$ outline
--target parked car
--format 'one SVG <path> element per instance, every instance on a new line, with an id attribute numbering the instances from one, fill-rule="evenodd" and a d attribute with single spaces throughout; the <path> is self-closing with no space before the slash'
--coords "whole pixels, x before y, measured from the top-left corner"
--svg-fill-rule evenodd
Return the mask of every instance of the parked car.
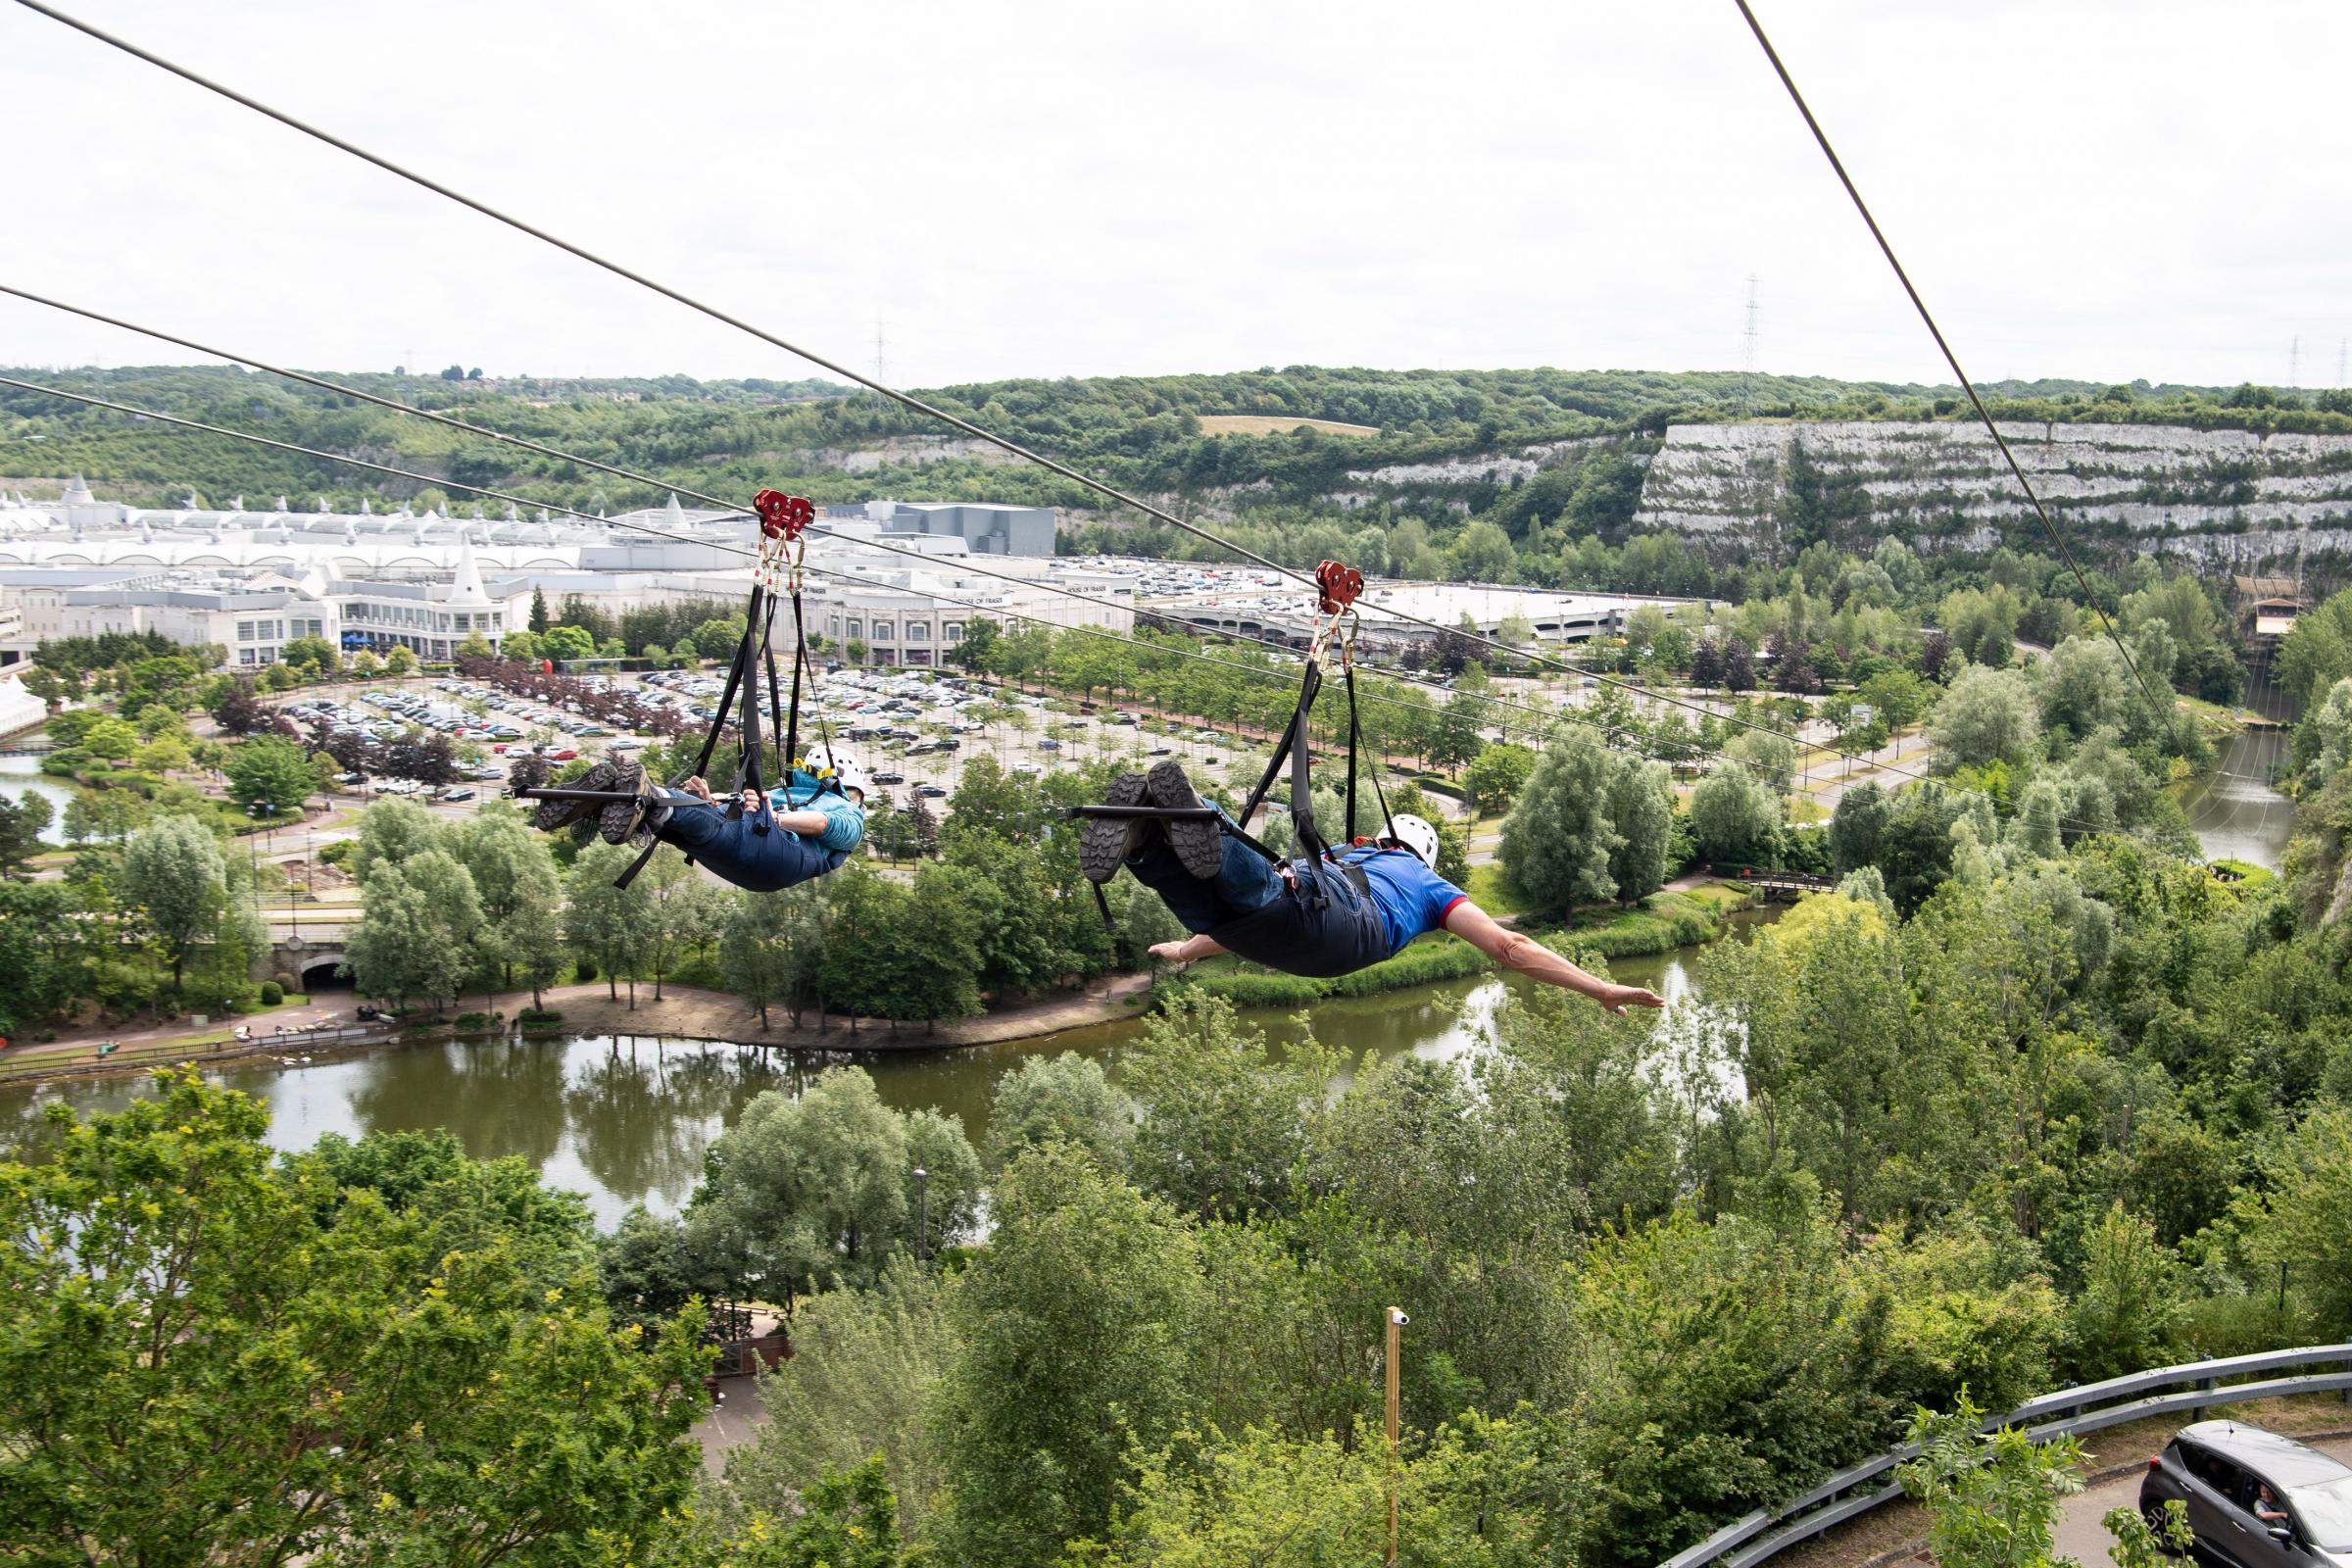
<path id="1" fill-rule="evenodd" d="M 1049 737 L 1039 740 L 1038 745 L 1040 750 L 1047 751 L 1059 751 L 1063 745 L 1059 740 Z"/>
<path id="2" fill-rule="evenodd" d="M 2227 1420 L 2212 1420 L 2184 1426 L 2150 1463 L 2140 1491 L 2140 1509 L 2152 1525 L 2160 1526 L 2167 1501 L 2184 1502 L 2197 1556 L 2230 1568 L 2335 1568 L 2352 1560 L 2352 1468 L 2305 1445 L 2257 1427 Z"/>
<path id="3" fill-rule="evenodd" d="M 875 784 L 885 786 L 893 786 L 905 783 L 905 775 L 895 772 L 879 772 L 872 775 L 872 780 Z"/>
<path id="4" fill-rule="evenodd" d="M 917 796 L 928 799 L 936 799 L 945 798 L 949 792 L 945 789 L 937 785 L 925 783 L 916 785 L 913 791 Z"/>
<path id="5" fill-rule="evenodd" d="M 471 801 L 476 798 L 476 791 L 469 787 L 456 786 L 442 790 L 438 798 L 445 803 L 458 803 Z"/>
<path id="6" fill-rule="evenodd" d="M 564 747 L 545 754 L 549 761 L 562 762 L 576 760 L 578 753 L 574 748 Z"/>

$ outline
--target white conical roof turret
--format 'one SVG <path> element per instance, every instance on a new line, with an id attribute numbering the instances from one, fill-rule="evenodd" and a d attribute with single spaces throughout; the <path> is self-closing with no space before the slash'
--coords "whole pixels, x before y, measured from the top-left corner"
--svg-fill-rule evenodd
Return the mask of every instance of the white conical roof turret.
<path id="1" fill-rule="evenodd" d="M 71 479 L 65 488 L 61 501 L 66 504 L 91 504 L 95 499 L 88 487 L 83 475 L 77 471 Z"/>
<path id="2" fill-rule="evenodd" d="M 668 497 L 665 512 L 665 520 L 673 525 L 682 525 L 685 521 L 683 509 L 676 493 L 672 491 Z"/>
<path id="3" fill-rule="evenodd" d="M 472 541 L 469 536 L 462 536 L 459 558 L 448 603 L 453 608 L 487 608 L 490 603 L 474 554 Z"/>

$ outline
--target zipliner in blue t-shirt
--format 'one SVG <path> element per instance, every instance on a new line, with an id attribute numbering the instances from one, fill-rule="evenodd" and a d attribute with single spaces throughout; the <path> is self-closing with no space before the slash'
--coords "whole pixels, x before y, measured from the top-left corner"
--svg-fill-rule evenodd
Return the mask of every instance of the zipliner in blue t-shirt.
<path id="1" fill-rule="evenodd" d="M 1409 851 L 1365 844 L 1333 852 L 1336 862 L 1361 869 L 1369 896 L 1382 914 L 1389 936 L 1389 953 L 1392 957 L 1422 935 L 1442 929 L 1446 916 L 1456 905 L 1468 901 L 1465 893 L 1429 867 Z"/>

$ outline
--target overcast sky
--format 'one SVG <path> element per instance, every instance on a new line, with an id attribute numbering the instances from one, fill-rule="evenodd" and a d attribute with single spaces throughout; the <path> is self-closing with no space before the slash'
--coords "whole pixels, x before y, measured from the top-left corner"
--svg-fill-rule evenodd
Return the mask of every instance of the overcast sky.
<path id="1" fill-rule="evenodd" d="M 1757 276 L 1762 369 L 1935 381 L 1942 367 L 1729 0 L 1127 4 L 757 0 L 61 0 L 64 8 L 871 373 L 880 322 L 889 378 L 914 386 L 1009 376 L 1226 370 L 1278 365 L 1739 368 L 1747 276 Z M 2286 382 L 2298 333 L 2301 386 L 2334 386 L 2352 320 L 2352 119 L 2340 111 L 2352 54 L 2352 5 L 2126 0 L 1758 0 L 1759 12 L 1973 375 Z M 13 5 L 0 2 L 0 101 L 9 111 L 0 278 L 310 368 L 800 376 L 801 364 Z M 156 363 L 187 355 L 0 299 L 0 363 Z"/>

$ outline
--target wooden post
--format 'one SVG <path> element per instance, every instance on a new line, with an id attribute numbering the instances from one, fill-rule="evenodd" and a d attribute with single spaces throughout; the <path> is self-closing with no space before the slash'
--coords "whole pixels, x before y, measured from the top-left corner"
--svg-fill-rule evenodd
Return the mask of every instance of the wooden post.
<path id="1" fill-rule="evenodd" d="M 1385 1313 L 1386 1426 L 1388 1447 L 1388 1495 L 1386 1566 L 1394 1568 L 1398 1548 L 1399 1503 L 1398 1447 L 1399 1437 L 1400 1350 L 1400 1329 L 1407 1318 L 1400 1308 L 1390 1306 Z"/>

